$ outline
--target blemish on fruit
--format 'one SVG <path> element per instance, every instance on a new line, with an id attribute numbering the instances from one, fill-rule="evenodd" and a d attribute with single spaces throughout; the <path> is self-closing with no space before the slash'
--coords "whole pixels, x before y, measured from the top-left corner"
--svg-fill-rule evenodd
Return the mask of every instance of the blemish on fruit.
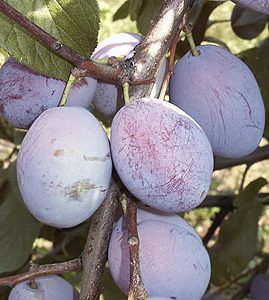
<path id="1" fill-rule="evenodd" d="M 83 159 L 87 161 L 98 161 L 103 162 L 109 159 L 110 159 L 111 155 L 109 152 L 105 155 L 107 156 L 101 157 L 89 156 L 83 155 Z"/>
<path id="2" fill-rule="evenodd" d="M 79 199 L 79 198 L 83 192 L 90 191 L 88 190 L 99 188 L 94 184 L 90 183 L 90 179 L 86 179 L 81 181 L 75 182 L 75 183 L 64 188 L 64 192 L 66 196 L 68 196 L 73 199 Z"/>
<path id="3" fill-rule="evenodd" d="M 54 155 L 55 157 L 59 157 L 63 155 L 64 155 L 64 150 L 62 149 L 58 149 L 54 151 Z"/>

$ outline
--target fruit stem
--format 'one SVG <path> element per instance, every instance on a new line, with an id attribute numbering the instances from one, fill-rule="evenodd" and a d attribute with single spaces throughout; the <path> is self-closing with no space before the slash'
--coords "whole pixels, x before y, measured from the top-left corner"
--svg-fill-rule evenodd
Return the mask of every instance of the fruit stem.
<path id="1" fill-rule="evenodd" d="M 127 82 L 123 84 L 123 91 L 125 104 L 129 104 L 130 103 L 129 90 L 129 82 L 128 84 Z"/>
<path id="2" fill-rule="evenodd" d="M 36 283 L 35 279 L 31 279 L 29 283 L 30 288 L 33 289 L 37 289 L 38 287 L 37 283 Z"/>
<path id="3" fill-rule="evenodd" d="M 73 72 L 71 72 L 65 87 L 61 100 L 59 106 L 61 107 L 65 106 L 65 105 L 67 101 L 68 95 L 72 86 L 72 84 L 78 81 L 78 78 L 71 73 Z"/>
<path id="4" fill-rule="evenodd" d="M 100 64 L 108 64 L 108 63 L 110 59 L 109 57 L 105 58 L 95 59 L 93 61 Z M 122 61 L 124 60 L 124 56 L 118 56 L 120 57 L 116 57 L 117 62 L 118 61 Z"/>
<path id="5" fill-rule="evenodd" d="M 185 32 L 185 34 L 187 38 L 189 45 L 190 45 L 193 56 L 199 56 L 200 54 L 195 45 L 194 38 L 193 40 L 192 32 Z"/>

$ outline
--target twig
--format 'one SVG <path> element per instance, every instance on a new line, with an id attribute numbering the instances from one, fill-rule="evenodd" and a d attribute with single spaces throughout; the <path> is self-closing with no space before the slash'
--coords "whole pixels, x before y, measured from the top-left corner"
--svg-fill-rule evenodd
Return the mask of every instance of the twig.
<path id="1" fill-rule="evenodd" d="M 244 299 L 244 298 L 249 292 L 251 281 L 251 280 L 249 281 L 241 287 L 241 289 L 229 300 L 240 300 Z"/>
<path id="2" fill-rule="evenodd" d="M 254 267 L 243 272 L 236 277 L 232 280 L 223 286 L 216 290 L 208 296 L 203 298 L 203 300 L 214 300 L 216 296 L 220 295 L 223 292 L 227 289 L 234 284 L 238 283 L 238 281 L 242 279 L 252 273 L 254 273 L 252 277 L 259 272 L 265 270 L 268 266 L 268 260 L 264 259 L 266 260 L 264 260 Z"/>
<path id="3" fill-rule="evenodd" d="M 255 151 L 249 155 L 241 158 L 230 159 L 224 158 L 216 158 L 215 161 L 214 170 L 219 170 L 228 168 L 243 164 L 253 164 L 260 161 L 264 160 L 269 159 L 269 145 L 265 145 L 267 146 L 260 147 Z"/>
<path id="4" fill-rule="evenodd" d="M 133 61 L 135 67 L 130 75 L 131 81 L 141 80 L 145 80 L 149 78 L 154 78 L 157 71 L 165 55 L 168 51 L 177 31 L 182 27 L 183 17 L 188 6 L 193 1 L 189 0 L 164 0 L 160 13 L 153 22 L 144 40 L 136 48 L 136 52 L 134 56 Z M 149 85 L 134 86 L 130 91 L 131 100 L 149 96 L 152 90 L 153 84 Z"/>
<path id="5" fill-rule="evenodd" d="M 53 37 L 41 28 L 32 22 L 24 16 L 18 11 L 14 8 L 5 2 L 0 0 L 0 11 L 16 23 L 22 27 L 32 36 L 38 41 L 63 58 L 73 65 L 83 70 L 85 70 L 87 75 L 90 75 L 100 80 L 118 83 L 121 84 L 126 80 L 126 71 L 123 67 L 123 64 L 120 62 L 113 66 L 101 64 L 95 62 L 82 56 Z"/>
<path id="6" fill-rule="evenodd" d="M 110 236 L 115 218 L 116 212 L 119 203 L 118 199 L 119 195 L 118 187 L 112 178 L 112 181 L 106 199 L 101 206 L 93 216 L 92 218 L 87 240 L 82 257 L 83 267 L 82 286 L 80 296 L 80 300 L 98 300 L 103 288 L 103 276 L 105 268 L 105 264 L 107 259 L 107 252 Z"/>
<path id="7" fill-rule="evenodd" d="M 62 274 L 68 272 L 73 272 L 78 271 L 80 270 L 82 266 L 81 261 L 80 259 L 75 259 L 73 260 L 72 260 L 60 263 L 50 264 L 46 265 L 42 265 L 31 271 L 24 273 L 16 275 L 3 278 L 0 278 L 0 286 L 8 286 L 12 287 L 24 281 L 33 279 L 42 276 L 44 276 L 56 274 Z"/>
<path id="8" fill-rule="evenodd" d="M 144 287 L 140 270 L 139 253 L 139 239 L 137 229 L 137 207 L 135 202 L 130 198 L 128 198 L 127 211 L 128 233 L 128 241 L 130 257 L 130 282 L 129 289 L 128 300 L 142 300 L 147 299 L 147 293 Z"/>
<path id="9" fill-rule="evenodd" d="M 223 207 L 215 216 L 213 221 L 211 225 L 203 239 L 203 244 L 206 246 L 210 240 L 213 236 L 218 227 L 220 226 L 222 222 L 229 213 L 232 210 L 228 207 Z"/>
<path id="10" fill-rule="evenodd" d="M 202 208 L 207 207 L 207 208 L 216 207 L 226 207 L 230 209 L 231 212 L 234 209 L 233 202 L 237 195 L 217 195 L 215 196 L 207 196 L 205 200 L 200 204 L 198 208 Z M 257 197 L 261 198 L 260 201 L 265 205 L 269 205 L 269 194 L 267 193 L 261 193 L 257 195 L 259 196 Z"/>
<path id="11" fill-rule="evenodd" d="M 172 43 L 170 49 L 170 54 L 168 66 L 164 80 L 161 91 L 159 97 L 160 99 L 164 99 L 169 83 L 170 77 L 172 76 L 173 72 L 175 56 L 176 49 L 180 31 L 178 31 L 175 35 Z"/>

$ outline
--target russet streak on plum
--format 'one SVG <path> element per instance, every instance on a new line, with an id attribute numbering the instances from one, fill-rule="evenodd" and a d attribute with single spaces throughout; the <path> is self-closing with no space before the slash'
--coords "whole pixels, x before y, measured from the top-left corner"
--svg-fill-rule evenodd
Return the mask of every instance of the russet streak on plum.
<path id="1" fill-rule="evenodd" d="M 213 159 L 211 148 L 204 133 L 195 122 L 181 111 L 171 104 L 155 99 L 140 99 L 120 110 L 113 120 L 111 132 L 111 146 L 113 159 L 116 168 L 123 181 L 131 192 L 143 202 L 160 209 L 171 211 L 175 211 L 188 210 L 197 203 L 202 201 L 208 190 L 211 176 Z"/>

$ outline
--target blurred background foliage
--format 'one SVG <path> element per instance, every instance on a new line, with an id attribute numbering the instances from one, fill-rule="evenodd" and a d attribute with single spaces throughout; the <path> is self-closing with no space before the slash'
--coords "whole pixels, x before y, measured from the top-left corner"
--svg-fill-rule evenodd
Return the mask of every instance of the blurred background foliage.
<path id="1" fill-rule="evenodd" d="M 239 194 L 237 201 L 238 206 L 233 213 L 227 214 L 221 230 L 217 230 L 208 244 L 212 251 L 213 278 L 213 283 L 210 287 L 211 291 L 219 290 L 216 284 L 227 287 L 221 292 L 223 299 L 231 299 L 249 280 L 253 274 L 250 270 L 257 267 L 264 259 L 268 260 L 269 254 L 269 209 L 261 207 L 257 192 L 269 193 L 268 183 L 258 178 L 262 177 L 269 181 L 269 164 L 267 160 L 255 164 L 248 168 L 241 166 L 214 172 L 210 195 L 230 195 Z M 194 37 L 197 43 L 215 43 L 228 48 L 233 53 L 238 55 L 249 64 L 259 81 L 265 100 L 266 109 L 269 109 L 269 54 L 268 37 L 268 19 L 260 16 L 242 16 L 242 12 L 237 12 L 232 29 L 231 18 L 235 5 L 229 1 L 210 1 L 202 0 L 197 2 L 192 20 L 194 21 Z M 27 270 L 30 266 L 27 262 L 30 258 L 39 263 L 59 262 L 77 257 L 82 252 L 90 220 L 74 228 L 63 230 L 56 229 L 48 226 L 43 226 L 33 244 L 30 253 L 26 253 L 20 266 L 19 270 L 6 270 L 1 276 Z M 127 0 L 99 0 L 101 22 L 98 40 L 101 41 L 112 34 L 123 32 L 145 33 L 153 15 L 158 12 L 159 0 Z M 0 119 L 0 159 L 3 163 L 4 169 L 13 164 L 20 142 L 24 135 L 23 131 L 13 130 L 4 121 Z M 193 225 L 203 238 L 206 234 L 214 217 L 220 212 L 220 208 L 200 208 L 184 214 L 185 218 Z M 102 300 L 120 300 L 125 298 L 113 283 L 108 270 L 106 270 L 104 295 L 100 296 Z M 4 182 L 15 184 L 6 172 L 2 172 L 0 186 L 0 205 L 2 209 L 8 198 Z M 233 274 L 223 275 L 229 266 L 233 265 L 233 257 L 234 253 L 242 257 L 240 268 L 236 269 Z M 79 290 L 81 272 L 64 275 L 67 279 L 73 282 Z M 188 50 L 183 34 L 177 48 L 177 54 L 178 58 Z M 8 288 L 0 288 L 0 300 L 7 299 Z M 7 56 L 7 52 L 0 50 L 0 65 L 4 62 Z M 242 237 L 247 235 L 250 246 L 241 243 Z M 249 39 L 250 28 L 254 28 L 254 35 L 258 33 L 257 37 Z M 234 31 L 248 38 L 243 40 Z M 237 235 L 230 231 L 230 227 L 237 230 Z M 260 145 L 269 143 L 265 137 Z M 27 248 L 32 243 L 30 234 Z M 227 246 L 224 250 L 220 247 L 223 243 Z M 235 278 L 241 274 L 241 278 L 235 282 Z M 13 191 L 14 197 L 20 197 L 17 193 Z M 248 193 L 242 194 L 246 186 Z M 246 214 L 250 209 L 253 215 Z M 240 299 L 251 299 L 247 296 Z M 14 252 L 21 250 L 17 247 Z M 243 196 L 246 201 L 241 201 Z M 0 248 L 0 258 L 2 252 Z M 39 228 L 38 224 L 34 225 Z M 224 273 L 220 273 L 222 269 Z"/>

